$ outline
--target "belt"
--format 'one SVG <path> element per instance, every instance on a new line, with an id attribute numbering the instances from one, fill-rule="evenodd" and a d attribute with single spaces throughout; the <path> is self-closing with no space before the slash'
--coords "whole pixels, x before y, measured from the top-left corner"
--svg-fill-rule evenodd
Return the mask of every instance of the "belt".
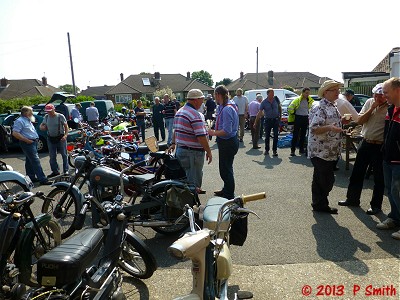
<path id="1" fill-rule="evenodd" d="M 191 150 L 196 151 L 203 152 L 206 151 L 202 148 L 195 148 L 184 146 L 177 145 L 179 146 L 177 147 L 187 150 Z"/>
<path id="2" fill-rule="evenodd" d="M 375 140 L 364 139 L 367 143 L 381 145 L 383 144 L 383 141 L 379 141 Z"/>

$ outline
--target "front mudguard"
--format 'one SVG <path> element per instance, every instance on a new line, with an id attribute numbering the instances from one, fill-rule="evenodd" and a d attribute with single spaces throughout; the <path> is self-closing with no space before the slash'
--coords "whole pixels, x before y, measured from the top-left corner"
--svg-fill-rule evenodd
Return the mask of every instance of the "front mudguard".
<path id="1" fill-rule="evenodd" d="M 14 171 L 1 171 L 0 174 L 0 182 L 9 181 L 16 181 L 22 185 L 26 187 L 27 191 L 31 191 L 33 187 L 33 184 L 30 182 L 28 183 L 25 176 L 18 172 Z"/>
<path id="2" fill-rule="evenodd" d="M 82 193 L 80 191 L 77 186 L 73 185 L 71 191 L 72 193 L 75 198 L 79 200 L 80 208 L 79 206 L 79 210 L 82 206 L 84 201 L 84 197 Z M 59 187 L 67 189 L 69 188 L 71 184 L 67 182 L 57 182 L 50 185 L 53 187 Z"/>
<path id="3" fill-rule="evenodd" d="M 14 258 L 16 266 L 18 267 L 20 272 L 19 277 L 19 282 L 31 286 L 39 286 L 35 278 L 31 278 L 32 270 L 32 254 L 33 244 L 35 237 L 35 230 L 33 222 L 28 222 L 25 226 L 22 231 L 18 242 L 15 250 L 15 254 Z M 49 226 L 52 232 L 55 243 L 57 245 L 61 244 L 61 234 L 60 229 L 58 224 L 51 220 L 51 216 L 48 214 L 41 214 L 35 217 L 36 222 L 39 228 L 42 228 L 46 226 Z"/>

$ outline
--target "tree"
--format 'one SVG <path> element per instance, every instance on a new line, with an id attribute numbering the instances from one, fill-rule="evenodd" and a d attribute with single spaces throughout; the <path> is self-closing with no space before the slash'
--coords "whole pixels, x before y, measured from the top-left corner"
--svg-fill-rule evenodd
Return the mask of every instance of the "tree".
<path id="1" fill-rule="evenodd" d="M 171 100 L 175 98 L 175 94 L 173 93 L 172 89 L 167 86 L 167 87 L 160 89 L 156 90 L 154 93 L 154 97 L 159 97 L 161 100 L 165 94 L 168 94 Z"/>
<path id="2" fill-rule="evenodd" d="M 147 72 L 140 72 L 139 75 L 151 75 L 151 73 Z"/>
<path id="3" fill-rule="evenodd" d="M 294 92 L 295 91 L 294 88 L 288 85 L 284 85 L 283 88 L 284 89 Z"/>
<path id="4" fill-rule="evenodd" d="M 229 78 L 224 78 L 224 79 L 215 83 L 215 86 L 224 85 L 226 86 L 233 82 L 233 80 Z"/>
<path id="5" fill-rule="evenodd" d="M 73 86 L 70 84 L 65 84 L 63 85 L 59 85 L 61 86 L 57 87 L 65 92 L 72 94 L 73 94 Z M 80 89 L 76 86 L 75 85 L 76 91 L 76 93 L 79 93 L 80 91 Z"/>
<path id="6" fill-rule="evenodd" d="M 211 86 L 213 85 L 212 75 L 208 72 L 203 70 L 199 71 L 196 71 L 192 73 L 192 79 L 196 79 L 205 84 Z"/>

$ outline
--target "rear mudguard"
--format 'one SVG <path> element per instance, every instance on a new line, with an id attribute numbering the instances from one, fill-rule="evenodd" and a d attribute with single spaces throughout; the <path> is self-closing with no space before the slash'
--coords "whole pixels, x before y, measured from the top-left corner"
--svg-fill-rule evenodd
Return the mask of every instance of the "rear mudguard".
<path id="1" fill-rule="evenodd" d="M 200 203 L 196 189 L 194 185 L 189 185 L 186 183 L 181 181 L 173 180 L 164 180 L 154 184 L 152 187 L 152 193 L 155 193 L 160 191 L 160 190 L 164 191 L 168 186 L 176 186 L 182 188 L 183 188 L 186 186 L 188 186 L 190 190 L 195 196 L 195 203 L 193 204 L 200 205 Z"/>
<path id="2" fill-rule="evenodd" d="M 31 286 L 37 285 L 36 279 L 31 278 L 32 268 L 32 254 L 33 244 L 35 236 L 35 230 L 32 222 L 28 222 L 25 226 L 22 232 L 17 245 L 14 258 L 16 266 L 18 267 L 20 272 L 19 277 L 19 281 L 24 284 Z M 41 214 L 35 217 L 39 229 L 48 225 L 51 229 L 56 246 L 57 245 L 61 244 L 61 236 L 60 229 L 58 224 L 51 220 L 51 216 L 48 214 Z"/>
<path id="3" fill-rule="evenodd" d="M 1 171 L 0 174 L 0 182 L 9 181 L 16 181 L 27 188 L 28 191 L 31 191 L 33 187 L 33 183 L 29 184 L 28 183 L 25 178 L 25 176 L 18 172 L 14 171 Z"/>
<path id="4" fill-rule="evenodd" d="M 6 267 L 8 258 L 14 250 L 17 244 L 19 237 L 20 232 L 19 227 L 21 222 L 21 218 L 14 218 L 10 215 L 0 223 L 0 235 L 2 240 L 0 244 L 0 281 L 3 277 L 3 273 Z"/>
<path id="5" fill-rule="evenodd" d="M 73 185 L 71 191 L 72 193 L 75 198 L 79 200 L 80 208 L 79 206 L 79 210 L 82 206 L 84 201 L 84 197 L 82 193 L 80 191 L 77 186 Z M 69 188 L 71 184 L 67 182 L 57 182 L 52 184 L 52 187 L 61 187 L 67 189 Z"/>

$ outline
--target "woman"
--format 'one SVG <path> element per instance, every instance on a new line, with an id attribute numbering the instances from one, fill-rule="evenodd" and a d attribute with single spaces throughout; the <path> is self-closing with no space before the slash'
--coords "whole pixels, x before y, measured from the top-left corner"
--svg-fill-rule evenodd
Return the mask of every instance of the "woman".
<path id="1" fill-rule="evenodd" d="M 239 147 L 239 142 L 237 136 L 238 127 L 239 123 L 239 119 L 237 111 L 237 107 L 233 101 L 229 99 L 229 93 L 227 89 L 223 84 L 216 87 L 214 92 L 216 101 L 219 105 L 216 114 L 216 119 L 215 130 L 211 129 L 209 131 L 209 136 L 216 136 L 216 141 L 218 146 L 219 160 L 219 168 L 220 176 L 224 183 L 222 190 L 213 193 L 217 196 L 221 196 L 228 199 L 234 198 L 235 185 L 233 169 L 233 161 Z"/>

